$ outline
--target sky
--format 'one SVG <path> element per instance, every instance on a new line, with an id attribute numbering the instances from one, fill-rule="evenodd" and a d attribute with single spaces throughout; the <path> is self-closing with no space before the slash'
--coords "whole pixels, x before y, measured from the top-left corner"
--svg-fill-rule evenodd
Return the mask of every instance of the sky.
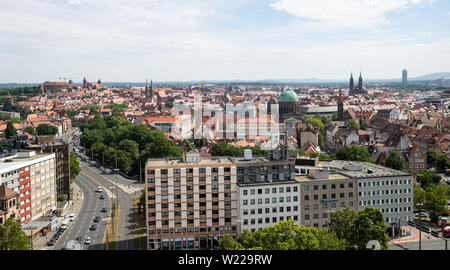
<path id="1" fill-rule="evenodd" d="M 105 82 L 144 82 L 147 77 L 156 81 L 297 79 L 311 78 L 345 80 L 349 78 L 351 72 L 358 75 L 361 70 L 365 79 L 400 78 L 402 70 L 406 67 L 410 78 L 436 72 L 450 72 L 450 1 L 446 0 L 28 0 L 6 1 L 0 2 L 0 83 L 40 83 L 46 81 L 61 81 L 66 77 L 80 83 L 85 76 L 89 81 L 96 81 L 100 78 Z"/>

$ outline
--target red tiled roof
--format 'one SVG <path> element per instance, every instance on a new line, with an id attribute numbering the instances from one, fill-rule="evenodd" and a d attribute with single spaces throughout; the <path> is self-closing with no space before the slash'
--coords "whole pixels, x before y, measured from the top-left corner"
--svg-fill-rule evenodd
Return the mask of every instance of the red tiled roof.
<path id="1" fill-rule="evenodd" d="M 11 198 L 19 195 L 19 194 L 8 187 L 4 185 L 1 185 L 0 188 L 0 200 L 7 200 Z"/>

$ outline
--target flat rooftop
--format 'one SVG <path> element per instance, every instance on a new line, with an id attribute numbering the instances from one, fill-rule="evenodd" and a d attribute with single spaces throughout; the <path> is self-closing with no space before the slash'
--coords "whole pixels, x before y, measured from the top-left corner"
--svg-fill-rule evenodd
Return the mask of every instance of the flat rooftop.
<path id="1" fill-rule="evenodd" d="M 353 178 L 368 178 L 381 177 L 404 176 L 410 176 L 410 174 L 408 173 L 396 170 L 379 165 L 366 162 L 346 161 L 338 160 L 335 160 L 328 162 L 327 166 L 331 168 L 337 168 L 340 172 Z M 361 165 L 361 170 L 349 170 L 348 166 L 356 167 Z"/>
<path id="2" fill-rule="evenodd" d="M 222 165 L 231 166 L 235 164 L 233 160 L 233 159 L 226 157 L 204 157 L 200 158 L 199 162 L 184 162 L 181 158 L 177 159 L 149 159 L 147 163 L 147 166 L 153 166 L 151 167 L 159 166 L 164 167 L 168 166 L 172 167 L 191 166 L 195 166 L 218 165 Z"/>
<path id="3" fill-rule="evenodd" d="M 316 179 L 307 175 L 297 176 L 295 177 L 295 181 L 300 182 L 322 181 L 329 181 L 344 180 L 348 180 L 352 178 L 340 173 L 330 173 L 328 178 L 326 179 L 320 178 Z"/>

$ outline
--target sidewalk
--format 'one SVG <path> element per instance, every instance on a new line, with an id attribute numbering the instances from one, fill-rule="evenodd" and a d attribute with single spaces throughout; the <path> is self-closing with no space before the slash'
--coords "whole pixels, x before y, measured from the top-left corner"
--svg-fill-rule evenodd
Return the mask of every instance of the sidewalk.
<path id="1" fill-rule="evenodd" d="M 73 201 L 69 201 L 69 205 L 65 211 L 62 217 L 57 217 L 57 226 L 59 227 L 62 222 L 71 214 L 69 213 L 75 212 L 78 216 L 80 212 L 83 202 L 83 193 L 77 184 L 74 182 L 72 183 L 73 191 Z M 33 242 L 33 250 L 53 250 L 53 246 L 47 246 L 47 242 L 50 241 L 56 232 L 55 228 L 54 230 L 48 232 L 46 236 L 42 236 L 42 237 Z M 70 224 L 69 227 L 70 230 Z"/>
<path id="2" fill-rule="evenodd" d="M 419 240 L 420 232 L 415 228 L 408 226 L 403 226 L 402 229 L 403 227 L 405 231 L 411 231 L 411 235 L 406 236 L 398 238 L 392 239 L 388 242 L 393 243 L 397 243 L 408 242 L 417 241 Z M 429 234 L 422 232 L 421 237 L 422 235 L 422 240 L 424 239 L 428 239 L 435 238 Z"/>

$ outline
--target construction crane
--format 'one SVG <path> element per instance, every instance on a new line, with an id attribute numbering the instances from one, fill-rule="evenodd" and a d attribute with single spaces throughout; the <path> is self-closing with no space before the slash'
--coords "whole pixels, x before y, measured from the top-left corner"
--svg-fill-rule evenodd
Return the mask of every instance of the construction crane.
<path id="1" fill-rule="evenodd" d="M 59 77 L 60 81 L 61 79 L 65 81 L 64 82 L 69 79 L 71 78 L 65 77 Z"/>

